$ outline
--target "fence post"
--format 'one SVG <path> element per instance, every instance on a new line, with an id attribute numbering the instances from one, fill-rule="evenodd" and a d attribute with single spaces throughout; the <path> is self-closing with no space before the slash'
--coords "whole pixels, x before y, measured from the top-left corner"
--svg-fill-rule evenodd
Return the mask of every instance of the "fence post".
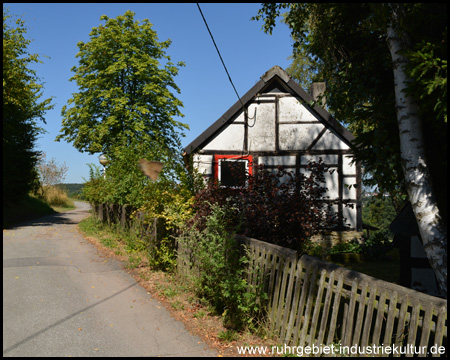
<path id="1" fill-rule="evenodd" d="M 105 219 L 104 214 L 104 204 L 98 204 L 98 220 L 102 222 L 104 222 Z"/>
<path id="2" fill-rule="evenodd" d="M 121 207 L 120 218 L 120 223 L 123 228 L 127 228 L 127 209 L 128 205 L 124 205 Z"/>
<path id="3" fill-rule="evenodd" d="M 339 341 L 342 346 L 357 346 L 361 348 L 374 345 L 393 346 L 418 346 L 427 348 L 445 346 L 447 342 L 447 304 L 446 300 L 425 294 L 320 260 L 304 254 L 296 263 L 290 250 L 274 245 L 241 236 L 236 236 L 237 243 L 249 250 L 249 260 L 247 272 L 249 284 L 267 286 L 263 282 L 268 280 L 267 294 L 269 298 L 267 315 L 273 330 L 285 342 L 296 346 L 331 345 Z M 190 249 L 178 247 L 178 271 L 194 273 L 190 266 Z M 255 278 L 254 273 L 262 270 L 263 276 Z M 419 355 L 427 357 L 427 352 Z"/>

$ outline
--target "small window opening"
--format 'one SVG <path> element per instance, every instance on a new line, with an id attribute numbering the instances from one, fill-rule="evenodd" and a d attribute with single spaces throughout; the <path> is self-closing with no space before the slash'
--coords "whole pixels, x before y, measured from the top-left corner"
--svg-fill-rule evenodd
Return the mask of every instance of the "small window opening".
<path id="1" fill-rule="evenodd" d="M 236 156 L 232 156 L 223 155 L 219 156 L 216 156 L 216 177 L 220 182 L 222 186 L 233 187 L 246 187 L 247 176 L 252 173 L 251 166 L 251 157 L 249 156 L 242 157 Z"/>

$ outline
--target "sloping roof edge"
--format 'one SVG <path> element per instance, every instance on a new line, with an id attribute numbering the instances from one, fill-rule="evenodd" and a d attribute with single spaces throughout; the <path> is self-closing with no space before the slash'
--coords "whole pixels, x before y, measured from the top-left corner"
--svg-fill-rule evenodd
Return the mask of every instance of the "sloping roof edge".
<path id="1" fill-rule="evenodd" d="M 408 200 L 403 207 L 394 219 L 389 226 L 389 229 L 395 234 L 405 235 L 409 236 L 416 235 L 420 235 L 419 227 L 418 227 L 416 218 L 413 211 L 411 203 Z"/>
<path id="2" fill-rule="evenodd" d="M 355 137 L 324 109 L 318 106 L 312 107 L 308 105 L 313 100 L 312 96 L 303 89 L 279 66 L 274 66 L 265 73 L 261 78 L 241 99 L 244 106 L 253 98 L 271 81 L 277 76 L 292 92 L 294 96 L 298 97 L 305 102 L 305 106 L 317 114 L 344 138 L 351 144 Z M 235 104 L 228 109 L 223 115 L 210 126 L 188 145 L 184 150 L 186 155 L 193 153 L 198 148 L 231 119 L 236 113 L 242 109 L 241 102 L 238 100 Z"/>

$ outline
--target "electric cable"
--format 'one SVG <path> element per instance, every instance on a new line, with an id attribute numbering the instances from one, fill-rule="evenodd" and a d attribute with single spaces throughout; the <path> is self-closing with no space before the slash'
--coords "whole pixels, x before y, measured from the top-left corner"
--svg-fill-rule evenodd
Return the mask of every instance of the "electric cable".
<path id="1" fill-rule="evenodd" d="M 243 110 L 244 114 L 246 126 L 250 126 L 248 124 L 248 112 L 243 103 L 236 89 L 229 73 L 216 43 L 207 23 L 207 22 L 200 7 L 199 3 L 196 3 L 200 13 L 202 17 L 208 31 L 215 47 L 220 59 L 225 70 L 229 80 L 238 98 Z M 256 108 L 255 111 L 254 116 L 250 119 L 254 120 L 252 127 L 255 125 L 256 121 L 255 116 L 256 118 Z M 244 154 L 245 152 L 245 139 L 244 141 L 242 153 Z M 248 154 L 248 149 L 247 152 Z"/>
<path id="2" fill-rule="evenodd" d="M 213 42 L 221 61 L 226 72 L 228 76 L 230 82 L 241 104 L 244 111 L 245 113 L 246 111 L 246 110 L 238 93 L 233 83 L 230 75 L 225 64 L 218 48 L 215 41 L 213 36 L 211 32 L 204 16 L 198 3 L 197 2 L 197 6 L 199 10 L 205 24 Z"/>

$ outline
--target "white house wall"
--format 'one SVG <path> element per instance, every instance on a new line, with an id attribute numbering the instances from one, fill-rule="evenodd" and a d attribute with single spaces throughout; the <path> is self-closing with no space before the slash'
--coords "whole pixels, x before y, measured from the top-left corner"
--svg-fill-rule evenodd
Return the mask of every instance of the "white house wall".
<path id="1" fill-rule="evenodd" d="M 343 186 L 344 184 L 343 191 L 343 199 L 347 200 L 350 199 L 356 199 L 356 194 L 355 179 L 353 178 L 343 178 Z"/>
<path id="2" fill-rule="evenodd" d="M 199 173 L 208 177 L 212 176 L 213 174 L 213 155 L 205 155 L 195 154 L 193 158 L 193 163 L 194 167 L 198 170 Z"/>
<path id="3" fill-rule="evenodd" d="M 320 123 L 319 122 L 312 124 L 279 124 L 279 146 L 280 150 L 288 151 L 297 150 L 306 150 L 310 146 L 312 142 L 320 133 L 325 127 Z"/>
<path id="4" fill-rule="evenodd" d="M 258 159 L 258 164 L 261 165 L 263 164 L 267 166 L 290 166 L 295 168 L 296 164 L 296 161 L 297 157 L 295 156 L 275 156 L 271 155 L 273 156 L 259 156 Z"/>
<path id="5" fill-rule="evenodd" d="M 342 210 L 343 214 L 343 218 L 345 219 L 345 224 L 349 226 L 351 228 L 356 228 L 357 222 L 357 215 L 356 206 L 353 207 L 353 209 L 349 207 L 345 207 L 345 205 Z"/>
<path id="6" fill-rule="evenodd" d="M 288 93 L 273 93 L 259 94 L 247 104 L 247 125 L 242 109 L 222 127 L 212 134 L 207 139 L 194 157 L 194 164 L 201 173 L 209 177 L 214 176 L 214 168 L 213 163 L 215 155 L 252 155 L 254 165 L 264 164 L 268 170 L 273 171 L 279 166 L 296 174 L 307 171 L 306 167 L 309 160 L 318 161 L 320 157 L 333 172 L 325 174 L 325 185 L 328 189 L 327 196 L 332 200 L 340 199 L 352 201 L 355 208 L 351 209 L 341 205 L 333 205 L 334 209 L 350 224 L 352 228 L 356 228 L 358 223 L 358 190 L 354 186 L 358 180 L 359 174 L 357 166 L 351 159 L 351 149 L 345 139 L 317 114 L 311 111 L 295 97 Z"/>
<path id="7" fill-rule="evenodd" d="M 275 102 L 271 103 L 260 103 L 259 105 L 255 104 L 250 105 L 248 109 L 249 122 L 248 133 L 248 149 L 250 152 L 255 151 L 275 151 L 275 123 L 274 119 L 275 107 Z"/>
<path id="8" fill-rule="evenodd" d="M 353 163 L 353 158 L 352 160 L 351 156 L 344 156 L 343 163 L 343 174 L 346 175 L 356 175 L 356 165 L 357 164 Z"/>
<path id="9" fill-rule="evenodd" d="M 292 96 L 279 97 L 279 105 L 280 109 L 279 120 L 280 123 L 292 123 L 302 121 L 306 122 L 315 121 L 319 120 L 303 105 L 298 101 L 298 99 Z"/>
<path id="10" fill-rule="evenodd" d="M 329 164 L 338 164 L 338 161 L 339 155 L 333 154 L 322 154 L 318 155 L 301 155 L 300 158 L 300 164 L 303 165 L 307 165 L 310 161 L 314 161 L 317 162 L 321 159 L 324 163 Z"/>
<path id="11" fill-rule="evenodd" d="M 315 150 L 348 150 L 351 148 L 346 144 L 337 136 L 331 131 L 327 130 L 318 141 L 312 149 Z"/>
<path id="12" fill-rule="evenodd" d="M 213 139 L 204 147 L 204 150 L 210 150 L 233 151 L 243 151 L 244 141 L 244 124 L 231 124 L 224 129 Z"/>

